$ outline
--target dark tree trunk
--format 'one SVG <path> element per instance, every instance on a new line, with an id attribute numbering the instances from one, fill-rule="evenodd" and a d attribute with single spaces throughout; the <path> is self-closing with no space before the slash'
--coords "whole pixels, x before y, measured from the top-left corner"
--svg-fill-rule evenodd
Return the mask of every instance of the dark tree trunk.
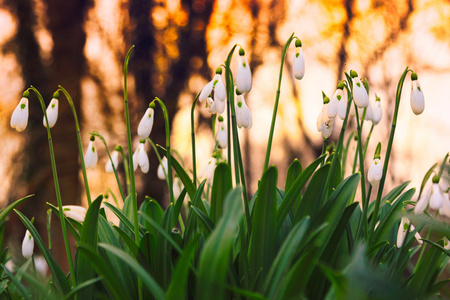
<path id="1" fill-rule="evenodd" d="M 59 84 L 66 88 L 72 96 L 76 108 L 80 117 L 81 97 L 81 79 L 85 71 L 85 58 L 83 53 L 86 36 L 83 28 L 84 24 L 84 18 L 90 2 L 86 0 L 69 1 L 49 0 L 45 1 L 47 8 L 47 26 L 53 40 L 53 47 L 50 61 L 44 63 L 40 55 L 40 49 L 33 30 L 36 23 L 36 17 L 33 10 L 33 1 L 28 0 L 10 1 L 11 10 L 16 14 L 19 24 L 19 29 L 14 41 L 17 48 L 16 54 L 21 67 L 26 89 L 32 84 L 40 91 L 47 105 Z M 21 206 L 21 210 L 30 218 L 35 217 L 35 225 L 42 236 L 46 237 L 46 202 L 56 205 L 56 199 L 46 131 L 42 124 L 43 113 L 36 96 L 31 91 L 30 96 L 30 114 L 28 127 L 25 132 L 28 136 L 24 149 L 23 171 L 19 178 L 19 183 L 27 186 L 26 194 L 35 194 L 34 198 L 28 201 L 28 205 Z M 51 131 L 52 135 L 62 199 L 64 204 L 79 204 L 81 192 L 79 178 L 79 166 L 78 149 L 73 118 L 68 103 L 62 95 L 60 101 L 58 122 Z M 58 227 L 58 222 L 54 222 L 52 234 L 55 258 L 61 262 L 65 262 L 61 231 Z M 12 201 L 23 195 L 16 195 L 12 192 Z"/>

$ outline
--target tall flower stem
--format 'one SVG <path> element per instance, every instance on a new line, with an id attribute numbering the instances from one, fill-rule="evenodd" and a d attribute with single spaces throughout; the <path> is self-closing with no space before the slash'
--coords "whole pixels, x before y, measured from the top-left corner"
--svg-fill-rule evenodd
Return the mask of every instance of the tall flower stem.
<path id="1" fill-rule="evenodd" d="M 281 59 L 281 62 L 278 82 L 278 86 L 276 94 L 275 102 L 274 106 L 272 119 L 266 152 L 263 173 L 267 170 L 269 162 L 271 150 L 274 131 L 279 101 L 282 77 L 283 72 L 284 62 L 286 55 L 287 50 L 292 41 L 295 39 L 294 33 L 292 33 L 288 40 L 286 42 L 283 48 Z"/>
<path id="2" fill-rule="evenodd" d="M 369 233 L 369 242 L 371 240 L 376 222 L 378 218 L 378 213 L 384 186 L 388 167 L 389 160 L 391 152 L 394 137 L 397 121 L 398 112 L 401 98 L 401 93 L 406 76 L 409 71 L 413 71 L 406 67 L 400 79 L 397 87 L 395 105 L 394 113 L 391 128 L 387 149 L 386 151 L 382 177 L 379 184 L 378 191 L 373 213 L 372 215 Z"/>
<path id="3" fill-rule="evenodd" d="M 81 166 L 83 177 L 85 188 L 87 200 L 89 205 L 91 204 L 91 198 L 89 186 L 87 176 L 84 158 L 83 151 L 81 136 L 81 132 L 77 115 L 75 107 L 72 99 L 70 95 L 65 88 L 64 88 L 60 85 L 59 84 L 58 89 L 58 90 L 62 91 L 68 101 L 74 117 L 75 122 L 77 139 L 81 164 Z"/>
<path id="4" fill-rule="evenodd" d="M 359 118 L 358 109 L 354 103 L 355 107 L 356 119 L 357 126 L 358 140 L 357 139 L 358 145 L 359 167 L 361 175 L 361 190 L 362 208 L 363 212 L 362 217 L 364 222 L 367 222 L 367 217 L 368 201 L 366 201 L 366 192 L 365 177 L 364 160 L 365 158 L 363 154 L 362 137 L 362 126 L 363 120 L 360 121 Z"/>
<path id="5" fill-rule="evenodd" d="M 240 148 L 240 145 L 238 132 L 236 118 L 235 106 L 233 77 L 230 66 L 232 55 L 236 47 L 236 44 L 231 50 L 228 55 L 225 65 L 226 88 L 227 94 L 227 119 L 228 125 L 228 160 L 230 163 L 231 155 L 231 131 L 233 139 L 232 142 L 233 148 L 233 152 L 235 176 L 236 185 L 241 185 L 244 205 L 244 209 L 248 231 L 251 232 L 251 219 L 246 186 L 245 175 Z"/>
<path id="6" fill-rule="evenodd" d="M 120 145 L 119 144 L 116 148 L 120 153 L 122 157 L 123 161 L 125 174 L 127 191 L 127 195 L 129 195 L 131 193 L 130 180 L 130 169 L 128 166 L 128 158 L 125 153 L 123 147 Z"/>
<path id="7" fill-rule="evenodd" d="M 102 135 L 99 132 L 95 131 L 89 134 L 92 135 L 99 137 L 102 141 L 104 145 L 107 152 L 108 158 L 111 162 L 112 168 L 113 168 L 113 172 L 115 175 L 115 176 L 120 193 L 123 201 L 125 201 L 125 199 L 122 187 L 119 179 L 118 174 L 116 167 L 113 162 L 111 156 L 110 152 L 107 145 L 106 141 Z"/>
<path id="8" fill-rule="evenodd" d="M 194 113 L 196 105 L 198 101 L 199 93 L 194 100 L 191 109 L 191 135 L 192 149 L 192 153 L 193 173 L 193 181 L 194 187 L 197 187 L 197 177 L 196 158 L 196 153 L 195 134 L 194 114 Z"/>
<path id="9" fill-rule="evenodd" d="M 53 144 L 50 130 L 50 126 L 46 126 L 48 138 L 50 156 L 54 182 L 57 201 L 58 204 L 59 216 L 61 223 L 62 230 L 64 243 L 70 271 L 72 283 L 72 287 L 76 287 L 75 275 L 68 236 L 67 233 L 65 219 L 63 211 L 62 202 L 57 172 L 55 160 Z M 42 96 L 38 90 L 32 86 L 27 90 L 32 90 L 37 96 L 41 105 L 45 118 L 46 124 L 49 124 L 47 115 L 44 101 Z"/>
<path id="10" fill-rule="evenodd" d="M 133 45 L 129 50 L 126 56 L 124 64 L 124 92 L 125 112 L 127 132 L 127 140 L 128 152 L 129 168 L 130 183 L 133 214 L 134 230 L 135 241 L 138 245 L 140 240 L 139 235 L 138 208 L 137 210 L 137 199 L 135 181 L 133 166 L 133 157 L 132 153 L 131 132 L 131 127 L 130 123 L 128 102 L 127 91 L 127 75 L 128 65 L 131 53 L 135 46 Z"/>
<path id="11" fill-rule="evenodd" d="M 171 161 L 172 161 L 171 157 L 172 157 L 171 151 L 170 140 L 170 126 L 168 112 L 166 107 L 163 101 L 157 97 L 152 101 L 157 101 L 160 105 L 164 115 L 165 123 L 166 143 L 167 163 L 168 163 L 167 168 L 169 191 L 169 193 L 170 203 L 174 203 L 173 185 L 172 172 L 172 165 Z"/>

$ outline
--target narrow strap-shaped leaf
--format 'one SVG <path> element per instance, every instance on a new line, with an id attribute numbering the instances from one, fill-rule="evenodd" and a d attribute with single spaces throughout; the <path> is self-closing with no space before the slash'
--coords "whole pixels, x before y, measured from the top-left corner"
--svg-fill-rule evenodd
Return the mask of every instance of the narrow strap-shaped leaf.
<path id="1" fill-rule="evenodd" d="M 123 286 L 123 283 L 120 277 L 119 277 L 111 266 L 101 255 L 94 250 L 88 245 L 84 244 L 80 244 L 78 247 L 79 251 L 83 253 L 89 259 L 96 271 L 103 279 L 109 289 L 116 299 L 132 299 L 132 297 L 126 294 L 127 289 Z"/>
<path id="2" fill-rule="evenodd" d="M 18 289 L 25 299 L 32 299 L 30 293 L 24 285 L 2 264 L 3 265 L 0 265 L 2 268 L 7 277 L 9 277 L 16 287 Z"/>
<path id="3" fill-rule="evenodd" d="M 1 210 L 0 211 L 0 221 L 6 218 L 6 217 L 9 213 L 10 212 L 18 205 L 25 200 L 26 200 L 34 196 L 35 195 L 28 195 L 10 204 L 6 207 Z"/>
<path id="4" fill-rule="evenodd" d="M 64 219 L 66 223 L 66 227 L 72 235 L 77 243 L 80 239 L 80 234 L 82 225 L 78 222 L 74 220 L 73 219 L 73 223 L 69 221 L 67 217 L 65 216 L 64 215 Z M 51 210 L 58 219 L 59 219 L 59 211 L 57 207 L 52 204 L 47 202 L 46 204 L 50 207 Z"/>
<path id="5" fill-rule="evenodd" d="M 132 254 L 133 254 L 136 258 L 139 250 L 139 249 L 134 240 L 123 230 L 121 228 L 117 226 L 113 226 L 114 229 L 118 232 L 120 236 L 128 247 Z"/>
<path id="6" fill-rule="evenodd" d="M 183 250 L 183 251 L 177 263 L 171 279 L 171 282 L 168 288 L 165 300 L 177 300 L 186 298 L 186 289 L 188 277 L 189 272 L 190 262 L 193 258 L 195 251 L 198 247 L 198 243 L 201 235 L 196 235 Z"/>
<path id="7" fill-rule="evenodd" d="M 98 231 L 98 218 L 100 206 L 104 197 L 101 195 L 94 200 L 88 208 L 83 224 L 80 240 L 80 243 L 88 244 L 95 250 L 97 249 Z M 84 254 L 85 253 L 79 253 L 77 263 L 77 269 L 76 274 L 77 284 L 79 284 L 94 278 L 94 270 L 92 264 Z M 93 299 L 93 287 L 89 286 L 78 293 L 80 299 Z"/>
<path id="8" fill-rule="evenodd" d="M 286 195 L 284 198 L 282 203 L 278 209 L 277 216 L 277 233 L 282 225 L 288 213 L 292 206 L 292 204 L 295 200 L 301 193 L 302 189 L 316 169 L 318 167 L 325 157 L 325 155 L 323 155 L 317 159 L 308 166 L 304 170 L 292 184 L 288 191 L 286 189 Z"/>
<path id="9" fill-rule="evenodd" d="M 192 210 L 197 214 L 199 218 L 205 226 L 209 232 L 205 235 L 205 238 L 213 231 L 214 227 L 215 227 L 213 222 L 208 218 L 208 216 L 201 211 L 196 207 L 191 207 Z"/>
<path id="10" fill-rule="evenodd" d="M 252 214 L 252 229 L 249 248 L 249 260 L 250 274 L 253 281 L 262 268 L 261 281 L 261 284 L 269 271 L 270 266 L 274 258 L 275 252 L 275 248 L 277 212 L 277 169 L 274 167 L 269 167 L 263 176 L 259 185 L 258 194 L 256 198 Z"/>
<path id="11" fill-rule="evenodd" d="M 197 218 L 194 212 L 190 210 L 186 218 L 186 226 L 185 231 L 183 234 L 183 244 L 186 245 L 194 235 L 196 230 L 197 230 Z M 206 180 L 203 180 L 200 184 L 195 193 L 194 198 L 190 198 L 192 199 L 192 206 L 196 206 L 196 204 L 202 201 L 201 196 L 203 192 L 205 184 L 206 184 Z"/>
<path id="12" fill-rule="evenodd" d="M 210 300 L 213 294 L 215 300 L 219 300 L 223 299 L 225 286 L 225 282 L 228 270 L 231 253 L 238 226 L 243 215 L 242 204 L 242 195 L 241 188 L 239 187 L 231 191 L 226 198 L 224 212 L 215 229 L 206 242 L 200 257 L 199 268 L 199 273 L 197 283 L 196 295 L 195 299 L 202 300 Z"/>
<path id="13" fill-rule="evenodd" d="M 171 162 L 172 166 L 177 173 L 191 199 L 193 199 L 196 190 L 194 185 L 192 181 L 189 176 L 184 169 L 176 159 L 176 158 L 171 155 Z M 163 152 L 163 156 L 164 155 L 167 157 L 168 154 L 165 148 L 164 148 L 159 145 L 156 146 Z"/>
<path id="14" fill-rule="evenodd" d="M 267 276 L 265 285 L 266 287 L 265 291 L 265 295 L 269 298 L 273 296 L 276 289 L 284 273 L 287 273 L 290 267 L 291 267 L 291 263 L 295 255 L 298 254 L 299 246 L 303 239 L 309 224 L 309 219 L 310 218 L 306 217 L 294 226 L 285 240 L 279 251 L 277 256 L 273 262 L 271 266 L 270 270 Z"/>
<path id="15" fill-rule="evenodd" d="M 227 194 L 232 188 L 232 180 L 231 169 L 229 165 L 225 163 L 221 163 L 215 167 L 214 176 L 211 194 L 211 201 L 210 218 L 214 225 L 219 220 L 223 213 L 223 206 L 225 198 Z"/>
<path id="16" fill-rule="evenodd" d="M 286 177 L 285 188 L 285 192 L 287 193 L 293 185 L 294 183 L 301 174 L 302 172 L 302 167 L 298 159 L 295 159 L 291 164 L 288 169 Z"/>
<path id="17" fill-rule="evenodd" d="M 46 248 L 44 243 L 41 238 L 39 234 L 33 225 L 28 219 L 27 217 L 23 215 L 20 211 L 14 210 L 30 233 L 33 237 L 35 241 L 42 253 L 44 257 L 53 276 L 53 278 L 58 288 L 63 295 L 69 292 L 71 288 L 69 283 L 65 275 L 59 266 L 55 261 Z"/>
<path id="18" fill-rule="evenodd" d="M 105 202 L 105 206 L 109 208 L 119 219 L 124 226 L 129 230 L 130 230 L 133 235 L 133 239 L 134 237 L 134 226 L 128 217 L 121 211 L 116 207 L 109 203 Z M 142 234 L 144 233 L 141 227 L 140 229 L 140 233 Z"/>
<path id="19" fill-rule="evenodd" d="M 127 253 L 122 250 L 111 245 L 107 244 L 100 243 L 99 246 L 103 248 L 107 251 L 115 255 L 120 259 L 126 263 L 130 268 L 134 270 L 143 283 L 143 286 L 147 288 L 150 293 L 158 300 L 162 300 L 165 299 L 165 294 L 161 287 L 157 283 L 147 271 L 134 259 Z"/>
<path id="20" fill-rule="evenodd" d="M 97 277 L 86 281 L 78 285 L 67 294 L 65 295 L 63 299 L 65 300 L 69 299 L 79 292 L 80 291 L 88 287 L 89 287 L 103 279 L 101 277 Z M 82 299 L 84 298 L 79 298 Z"/>

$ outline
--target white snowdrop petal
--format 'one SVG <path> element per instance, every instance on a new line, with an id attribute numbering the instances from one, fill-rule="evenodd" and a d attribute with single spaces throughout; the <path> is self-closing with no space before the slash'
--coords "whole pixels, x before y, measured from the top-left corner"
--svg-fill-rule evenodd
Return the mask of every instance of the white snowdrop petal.
<path id="1" fill-rule="evenodd" d="M 362 83 L 359 78 L 354 78 L 353 81 L 353 95 L 355 103 L 359 108 L 364 108 L 368 106 L 369 102 L 367 91 Z"/>
<path id="2" fill-rule="evenodd" d="M 140 139 L 144 139 L 148 138 L 151 132 L 153 126 L 154 120 L 154 112 L 153 108 L 148 107 L 146 111 L 139 124 L 137 132 Z"/>
<path id="3" fill-rule="evenodd" d="M 236 87 L 241 93 L 248 92 L 251 90 L 252 84 L 252 76 L 251 71 L 249 65 L 245 56 L 239 56 L 239 62 L 236 75 Z"/>
<path id="4" fill-rule="evenodd" d="M 423 193 L 419 200 L 416 203 L 416 205 L 414 209 L 414 213 L 417 215 L 423 212 L 426 208 L 428 204 L 428 200 L 430 197 L 431 192 L 431 188 L 430 188 L 424 193 Z"/>
<path id="5" fill-rule="evenodd" d="M 217 140 L 219 144 L 219 146 L 223 149 L 225 149 L 227 146 L 227 132 L 225 126 L 222 121 L 222 123 L 219 124 L 219 129 L 217 135 Z"/>
<path id="6" fill-rule="evenodd" d="M 223 102 L 226 98 L 226 91 L 225 86 L 221 78 L 221 76 L 220 74 L 216 74 L 214 78 L 217 82 L 214 88 L 214 100 L 218 100 Z"/>
<path id="7" fill-rule="evenodd" d="M 375 103 L 373 109 L 373 116 L 372 121 L 374 124 L 378 124 L 381 121 L 382 117 L 382 110 L 380 101 L 375 101 Z"/>
<path id="8" fill-rule="evenodd" d="M 27 229 L 22 243 L 22 255 L 26 258 L 28 259 L 29 258 L 33 255 L 34 245 L 34 239 L 28 230 Z"/>
<path id="9" fill-rule="evenodd" d="M 416 80 L 412 81 L 412 86 L 410 99 L 411 107 L 414 113 L 414 114 L 418 115 L 422 113 L 424 111 L 425 105 L 423 92 L 418 81 L 419 80 Z"/>
<path id="10" fill-rule="evenodd" d="M 163 157 L 161 163 L 158 167 L 157 172 L 157 176 L 160 180 L 164 180 L 166 177 L 165 172 L 167 172 L 167 158 L 165 157 Z"/>
<path id="11" fill-rule="evenodd" d="M 443 195 L 438 184 L 436 183 L 434 183 L 432 187 L 432 191 L 430 196 L 429 203 L 430 208 L 434 209 L 435 210 L 440 209 L 442 206 L 443 199 Z"/>
<path id="12" fill-rule="evenodd" d="M 58 117 L 58 111 L 59 103 L 58 99 L 54 98 L 53 98 L 50 103 L 46 110 L 46 112 L 48 120 L 50 127 L 51 128 L 55 125 Z M 43 118 L 43 124 L 46 128 L 47 123 L 46 125 L 45 115 Z"/>
<path id="13" fill-rule="evenodd" d="M 117 169 L 119 162 L 119 152 L 115 150 L 111 153 L 111 159 L 108 158 L 108 159 L 105 166 L 105 171 L 108 173 L 113 173 L 113 168 L 112 164 L 114 164 L 114 167 Z"/>
<path id="14" fill-rule="evenodd" d="M 98 157 L 94 142 L 95 141 L 90 141 L 86 150 L 84 157 L 85 163 L 85 167 L 88 169 L 93 169 L 96 167 L 98 159 Z"/>
<path id="15" fill-rule="evenodd" d="M 301 47 L 298 51 L 298 52 L 295 53 L 293 61 L 293 74 L 296 79 L 300 80 L 304 77 L 305 71 L 305 64 L 303 52 Z"/>
<path id="16" fill-rule="evenodd" d="M 10 123 L 11 127 L 15 129 L 19 132 L 23 131 L 26 127 L 28 122 L 29 111 L 28 104 L 28 99 L 24 97 L 23 97 L 13 112 Z"/>
<path id="17" fill-rule="evenodd" d="M 212 91 L 213 87 L 213 81 L 209 81 L 202 90 L 200 94 L 198 100 L 202 103 L 209 97 Z"/>
<path id="18" fill-rule="evenodd" d="M 144 145 L 142 142 L 139 147 L 139 151 L 137 154 L 138 164 L 140 168 L 143 173 L 147 173 L 149 170 L 149 161 L 147 153 L 145 150 Z"/>

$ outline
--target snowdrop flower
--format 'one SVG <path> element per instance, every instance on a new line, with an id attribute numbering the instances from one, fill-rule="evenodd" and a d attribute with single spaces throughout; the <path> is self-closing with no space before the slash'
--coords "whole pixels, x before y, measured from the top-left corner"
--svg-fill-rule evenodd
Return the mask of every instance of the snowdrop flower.
<path id="1" fill-rule="evenodd" d="M 348 94 L 344 93 L 344 86 L 343 82 L 340 82 L 337 87 L 335 94 L 333 95 L 333 99 L 335 96 L 338 101 L 339 101 L 338 106 L 338 112 L 337 114 L 341 120 L 344 120 L 346 115 L 347 103 L 347 95 Z"/>
<path id="2" fill-rule="evenodd" d="M 56 122 L 58 117 L 59 97 L 59 92 L 56 91 L 53 95 L 53 97 L 51 101 L 46 110 L 47 118 L 48 118 L 49 126 L 51 129 L 55 124 Z M 47 128 L 47 124 L 44 115 L 43 120 L 43 125 Z"/>
<path id="3" fill-rule="evenodd" d="M 252 126 L 252 118 L 251 113 L 248 107 L 242 94 L 237 89 L 236 93 L 237 95 L 235 104 L 236 120 L 237 126 L 240 128 L 245 127 L 243 128 L 250 129 Z"/>
<path id="4" fill-rule="evenodd" d="M 28 99 L 29 93 L 30 92 L 26 91 L 23 94 L 23 96 L 13 112 L 10 123 L 11 127 L 15 129 L 19 132 L 23 131 L 26 127 L 28 122 L 29 110 Z"/>
<path id="5" fill-rule="evenodd" d="M 343 99 L 343 89 L 342 91 L 343 86 L 343 83 L 341 88 L 339 88 L 341 84 L 341 83 L 339 83 L 337 88 L 330 101 L 328 104 L 327 113 L 328 111 L 328 116 L 329 118 L 333 118 L 338 114 L 339 106 L 341 102 L 340 100 Z M 345 117 L 345 111 L 346 107 L 344 103 L 344 119 Z"/>
<path id="6" fill-rule="evenodd" d="M 382 117 L 382 110 L 380 100 L 380 98 L 375 94 L 376 99 L 375 100 L 374 106 L 372 112 L 373 110 L 373 115 L 371 120 L 374 125 L 378 124 L 381 121 Z"/>
<path id="7" fill-rule="evenodd" d="M 405 238 L 406 232 L 408 228 L 409 226 L 410 228 L 410 232 L 414 231 L 415 229 L 413 225 L 409 225 L 410 223 L 409 219 L 405 217 L 402 217 L 400 225 L 398 230 L 397 239 L 397 248 L 400 248 L 402 245 Z M 422 238 L 418 232 L 416 232 L 415 235 L 415 237 L 419 244 L 423 244 Z"/>
<path id="8" fill-rule="evenodd" d="M 36 269 L 41 275 L 46 276 L 48 270 L 48 266 L 46 261 L 44 257 L 39 255 L 35 257 L 35 265 Z"/>
<path id="9" fill-rule="evenodd" d="M 119 151 L 115 150 L 111 153 L 111 159 L 108 159 L 105 166 L 105 171 L 108 173 L 113 173 L 113 165 L 114 163 L 114 167 L 117 169 L 119 162 Z"/>
<path id="10" fill-rule="evenodd" d="M 443 246 L 446 250 L 450 250 L 450 243 L 447 237 L 444 236 L 443 241 L 443 245 L 445 246 Z"/>
<path id="11" fill-rule="evenodd" d="M 417 75 L 416 73 L 412 72 L 411 77 L 412 83 L 410 100 L 411 104 L 411 107 L 414 113 L 414 114 L 418 115 L 422 113 L 424 111 L 425 105 L 423 92 L 420 86 Z"/>
<path id="12" fill-rule="evenodd" d="M 429 207 L 436 210 L 441 208 L 443 205 L 444 200 L 444 196 L 439 186 L 439 178 L 438 176 L 434 176 L 432 180 L 432 184 L 431 188 L 428 189 L 426 193 L 423 194 L 417 202 L 415 207 L 414 212 L 416 215 L 422 213 L 429 204 Z"/>
<path id="13" fill-rule="evenodd" d="M 226 101 L 214 100 L 210 97 L 208 97 L 206 101 L 208 110 L 210 114 L 217 114 L 215 113 L 221 114 L 225 111 L 225 107 Z"/>
<path id="14" fill-rule="evenodd" d="M 369 104 L 368 92 L 359 78 L 357 72 L 351 69 L 350 74 L 353 79 L 353 98 L 356 105 L 360 108 L 364 108 L 368 106 Z"/>
<path id="15" fill-rule="evenodd" d="M 166 176 L 167 168 L 167 158 L 165 157 L 163 157 L 159 166 L 157 170 L 157 177 L 161 180 L 165 180 Z"/>
<path id="16" fill-rule="evenodd" d="M 227 146 L 227 133 L 225 125 L 223 121 L 223 117 L 219 115 L 218 119 L 219 123 L 218 128 L 218 132 L 216 136 L 218 144 L 219 144 L 220 148 L 225 149 Z"/>
<path id="17" fill-rule="evenodd" d="M 327 138 L 331 136 L 333 130 L 334 122 L 334 117 L 329 117 L 328 108 L 329 103 L 330 101 L 328 97 L 322 92 L 323 96 L 323 102 L 324 104 L 321 112 L 318 117 L 317 122 L 317 127 L 318 131 L 322 133 L 323 138 Z"/>
<path id="18" fill-rule="evenodd" d="M 216 73 L 212 80 L 208 83 L 205 86 L 202 90 L 199 96 L 199 100 L 202 104 L 210 95 L 214 89 L 214 101 L 221 101 L 223 102 L 226 98 L 226 89 L 221 77 L 222 71 L 220 67 L 216 69 Z"/>
<path id="19" fill-rule="evenodd" d="M 155 104 L 152 102 L 147 109 L 139 124 L 137 132 L 140 139 L 144 139 L 148 138 L 151 132 L 153 126 L 154 120 L 154 108 Z"/>
<path id="20" fill-rule="evenodd" d="M 293 74 L 296 79 L 300 80 L 304 77 L 305 71 L 305 66 L 304 57 L 302 49 L 302 44 L 300 39 L 296 39 L 295 43 L 296 51 L 293 61 Z"/>
<path id="21" fill-rule="evenodd" d="M 94 143 L 95 139 L 95 136 L 91 135 L 89 144 L 88 145 L 87 149 L 84 156 L 85 163 L 85 167 L 88 169 L 94 169 L 96 166 L 98 161 L 98 157 L 96 148 Z"/>
<path id="22" fill-rule="evenodd" d="M 63 212 L 65 216 L 74 220 L 80 223 L 84 222 L 85 217 L 87 210 L 85 207 L 76 205 L 66 205 L 61 208 L 63 208 Z"/>
<path id="23" fill-rule="evenodd" d="M 242 93 L 248 92 L 251 90 L 252 84 L 252 76 L 250 68 L 243 48 L 239 48 L 239 61 L 236 76 L 236 86 L 238 90 Z"/>
<path id="24" fill-rule="evenodd" d="M 381 147 L 381 143 L 379 142 L 378 144 L 374 155 L 374 159 L 368 171 L 368 175 L 367 176 L 368 180 L 372 186 L 373 188 L 377 188 L 382 177 L 383 171 L 383 167 L 380 158 Z"/>
<path id="25" fill-rule="evenodd" d="M 447 192 L 443 194 L 442 202 L 442 206 L 439 210 L 439 214 L 447 217 L 450 218 L 450 203 L 449 196 L 448 192 Z"/>
<path id="26" fill-rule="evenodd" d="M 149 170 L 149 161 L 147 153 L 145 150 L 145 140 L 141 140 L 139 146 L 136 150 L 133 155 L 133 159 L 134 171 L 136 171 L 138 167 L 138 165 L 143 173 L 147 173 Z"/>
<path id="27" fill-rule="evenodd" d="M 27 229 L 22 243 L 22 254 L 26 259 L 30 258 L 33 254 L 34 246 L 34 239 L 28 230 Z"/>
<path id="28" fill-rule="evenodd" d="M 214 175 L 214 171 L 216 166 L 217 159 L 213 157 L 205 164 L 202 167 L 199 174 L 200 177 L 206 179 L 208 184 L 212 184 Z"/>

